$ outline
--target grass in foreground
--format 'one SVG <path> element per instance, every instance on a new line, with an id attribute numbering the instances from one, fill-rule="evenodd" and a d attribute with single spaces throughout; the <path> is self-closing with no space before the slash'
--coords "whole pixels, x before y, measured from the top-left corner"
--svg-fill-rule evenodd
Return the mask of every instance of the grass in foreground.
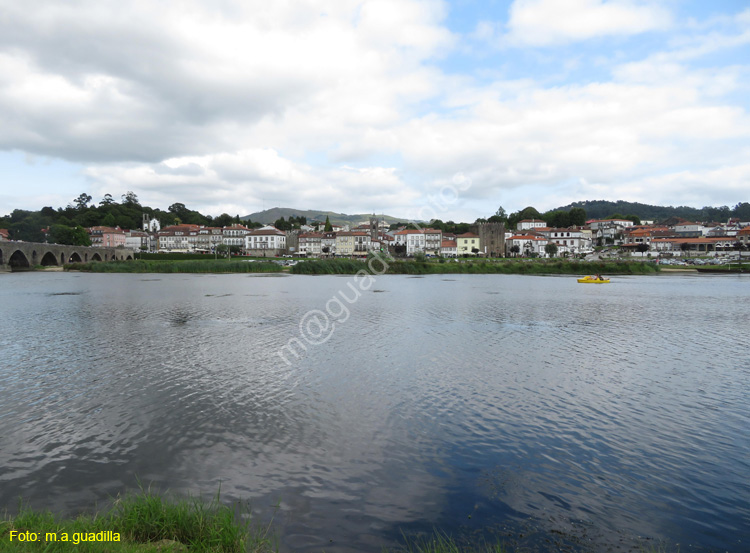
<path id="1" fill-rule="evenodd" d="M 386 549 L 382 553 L 520 553 L 532 550 L 538 552 L 538 548 L 530 549 L 522 546 L 518 547 L 508 546 L 500 543 L 463 546 L 447 535 L 436 531 L 433 537 L 429 538 L 416 539 L 404 538 L 405 545 L 396 549 Z M 679 547 L 670 547 L 656 543 L 655 545 L 642 545 L 636 550 L 640 553 L 679 553 Z M 579 551 L 583 553 L 598 553 L 598 549 L 589 548 L 584 546 Z M 558 551 L 557 547 L 550 545 L 549 551 Z"/>
<path id="2" fill-rule="evenodd" d="M 383 552 L 385 553 L 509 553 L 512 551 L 500 544 L 465 547 L 460 546 L 454 539 L 442 533 L 436 532 L 432 538 L 416 540 L 405 538 L 405 545 L 397 550 L 389 550 Z"/>
<path id="3" fill-rule="evenodd" d="M 219 503 L 219 496 L 208 503 L 195 498 L 171 501 L 148 491 L 143 491 L 138 495 L 117 499 L 106 513 L 61 520 L 48 512 L 40 512 L 25 508 L 15 517 L 4 517 L 0 524 L 0 553 L 66 553 L 74 551 L 78 553 L 147 553 L 159 551 L 213 553 L 264 553 L 276 550 L 269 535 L 269 528 L 252 528 L 248 522 L 239 522 L 233 509 Z M 120 541 L 89 541 L 88 538 L 114 538 L 117 533 Z M 18 532 L 26 534 L 28 541 L 20 541 Z M 30 541 L 36 534 L 37 540 Z"/>

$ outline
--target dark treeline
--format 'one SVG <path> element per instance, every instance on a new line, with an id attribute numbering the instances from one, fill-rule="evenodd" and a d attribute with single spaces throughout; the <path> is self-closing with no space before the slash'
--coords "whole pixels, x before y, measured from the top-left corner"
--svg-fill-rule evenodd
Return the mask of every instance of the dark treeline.
<path id="1" fill-rule="evenodd" d="M 249 221 L 242 222 L 238 215 L 232 216 L 225 213 L 216 217 L 212 217 L 190 209 L 181 203 L 173 203 L 166 211 L 141 205 L 136 195 L 132 191 L 123 195 L 120 203 L 107 193 L 98 204 L 93 203 L 90 195 L 83 193 L 76 198 L 66 208 L 43 207 L 40 211 L 16 210 L 0 219 L 0 228 L 9 229 L 10 239 L 34 242 L 45 242 L 44 229 L 48 229 L 47 241 L 62 244 L 89 245 L 90 241 L 85 229 L 95 226 L 117 227 L 128 230 L 142 229 L 144 213 L 151 219 L 157 219 L 162 227 L 177 224 L 193 224 L 218 227 L 228 226 L 241 223 L 250 228 L 256 228 L 263 225 Z"/>
<path id="2" fill-rule="evenodd" d="M 732 209 L 728 206 L 714 207 L 706 206 L 699 209 L 685 206 L 674 207 L 670 206 L 658 206 L 632 202 L 620 201 L 614 202 L 601 200 L 576 202 L 558 209 L 563 210 L 569 210 L 573 208 L 583 208 L 591 219 L 604 219 L 615 213 L 628 214 L 636 214 L 642 220 L 652 220 L 658 222 L 664 221 L 675 217 L 697 222 L 725 222 L 730 218 L 738 218 L 742 221 L 750 221 L 750 203 L 746 202 L 737 203 Z"/>
<path id="3" fill-rule="evenodd" d="M 90 195 L 83 193 L 64 208 L 43 207 L 40 211 L 15 210 L 10 214 L 0 218 L 0 228 L 9 229 L 10 239 L 37 242 L 47 241 L 62 244 L 89 245 L 90 241 L 85 229 L 95 226 L 119 227 L 123 229 L 141 229 L 144 213 L 151 219 L 157 219 L 162 227 L 178 224 L 192 224 L 219 227 L 242 224 L 250 228 L 260 228 L 262 224 L 224 213 L 215 217 L 191 210 L 181 203 L 171 204 L 166 211 L 141 205 L 134 192 L 126 192 L 118 202 L 108 193 L 95 205 Z M 488 218 L 478 218 L 475 223 L 490 222 L 504 223 L 509 230 L 514 230 L 518 222 L 525 219 L 541 219 L 550 227 L 557 228 L 583 225 L 587 219 L 619 218 L 632 220 L 638 225 L 644 220 L 664 221 L 674 217 L 703 222 L 725 222 L 730 218 L 738 218 L 743 221 L 750 221 L 750 202 L 739 203 L 732 208 L 726 206 L 701 208 L 656 206 L 626 201 L 579 201 L 543 213 L 530 206 L 508 215 L 502 206 Z M 424 226 L 439 229 L 445 233 L 463 234 L 469 231 L 471 223 L 435 220 Z M 308 222 L 303 215 L 277 219 L 274 225 L 281 230 L 297 229 Z M 418 228 L 414 223 L 393 223 L 390 228 Z M 47 237 L 42 229 L 48 229 Z"/>

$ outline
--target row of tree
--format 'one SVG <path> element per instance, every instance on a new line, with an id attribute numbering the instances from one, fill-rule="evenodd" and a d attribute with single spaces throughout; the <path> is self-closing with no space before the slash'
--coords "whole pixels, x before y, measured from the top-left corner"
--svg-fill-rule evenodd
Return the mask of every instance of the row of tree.
<path id="1" fill-rule="evenodd" d="M 126 192 L 118 203 L 110 194 L 106 194 L 98 204 L 92 204 L 92 197 L 86 193 L 82 193 L 64 208 L 43 207 L 40 211 L 16 210 L 0 219 L 0 228 L 8 229 L 11 239 L 32 242 L 52 242 L 61 244 L 90 245 L 86 229 L 95 226 L 117 227 L 128 230 L 141 229 L 144 212 L 150 219 L 157 219 L 163 227 L 176 224 L 193 224 L 218 227 L 223 227 L 241 223 L 251 228 L 259 228 L 263 224 L 250 221 L 242 222 L 239 215 L 232 216 L 225 213 L 215 217 L 191 210 L 181 203 L 173 203 L 166 211 L 141 205 L 136 195 L 132 192 Z M 46 237 L 44 230 L 48 231 Z"/>
<path id="2" fill-rule="evenodd" d="M 750 202 L 741 202 L 731 207 L 725 205 L 720 207 L 706 206 L 699 208 L 684 206 L 658 206 L 634 202 L 619 201 L 615 202 L 602 200 L 591 200 L 572 203 L 559 209 L 566 210 L 576 207 L 584 208 L 591 218 L 602 219 L 613 213 L 637 213 L 644 220 L 663 221 L 675 217 L 691 221 L 708 222 L 725 222 L 731 218 L 737 218 L 743 221 L 750 221 Z"/>

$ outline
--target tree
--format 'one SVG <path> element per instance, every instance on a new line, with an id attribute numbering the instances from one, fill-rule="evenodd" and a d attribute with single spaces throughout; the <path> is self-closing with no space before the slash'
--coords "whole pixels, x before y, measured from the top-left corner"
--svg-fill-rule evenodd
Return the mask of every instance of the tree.
<path id="1" fill-rule="evenodd" d="M 633 214 L 629 214 L 624 216 L 624 218 L 633 222 L 634 225 L 641 225 L 641 220 L 638 215 Z"/>
<path id="2" fill-rule="evenodd" d="M 547 212 L 542 216 L 548 227 L 557 228 L 566 228 L 571 225 L 569 212 L 562 210 L 557 210 L 559 211 Z"/>
<path id="3" fill-rule="evenodd" d="M 649 251 L 650 247 L 648 243 L 645 242 L 641 242 L 643 243 L 639 243 L 636 247 L 636 250 L 642 254 L 648 251 Z"/>
<path id="4" fill-rule="evenodd" d="M 514 254 L 514 258 L 521 251 L 520 246 L 517 244 L 515 244 L 510 248 L 510 252 Z"/>
<path id="5" fill-rule="evenodd" d="M 222 214 L 212 220 L 212 226 L 219 227 L 231 226 L 234 221 L 230 215 L 226 213 L 222 213 Z"/>
<path id="6" fill-rule="evenodd" d="M 105 194 L 103 198 L 98 205 L 103 206 L 109 206 L 115 203 L 113 198 L 111 194 Z"/>
<path id="7" fill-rule="evenodd" d="M 126 194 L 122 195 L 122 199 L 124 204 L 127 205 L 140 205 L 137 196 L 134 192 L 130 191 L 129 190 Z"/>
<path id="8" fill-rule="evenodd" d="M 690 247 L 690 244 L 686 242 L 684 242 L 680 244 L 680 248 L 683 253 L 689 251 Z"/>
<path id="9" fill-rule="evenodd" d="M 85 193 L 81 193 L 76 199 L 73 200 L 77 210 L 83 210 L 88 207 L 88 203 L 92 200 L 91 196 Z"/>
<path id="10" fill-rule="evenodd" d="M 746 221 L 750 220 L 750 203 L 746 202 L 742 202 L 735 205 L 732 211 L 732 215 L 742 221 Z"/>
<path id="11" fill-rule="evenodd" d="M 545 251 L 550 257 L 554 257 L 557 253 L 558 252 L 558 248 L 557 244 L 553 243 L 549 243 L 545 245 Z"/>
<path id="12" fill-rule="evenodd" d="M 77 226 L 73 228 L 68 226 L 56 224 L 51 226 L 48 235 L 48 240 L 53 243 L 66 245 L 89 246 L 92 244 L 88 233 L 83 227 Z"/>
<path id="13" fill-rule="evenodd" d="M 112 227 L 116 226 L 116 223 L 115 218 L 112 213 L 108 213 L 103 219 L 101 223 L 103 227 L 104 226 L 108 227 Z"/>
<path id="14" fill-rule="evenodd" d="M 330 223 L 329 216 L 326 216 L 326 219 L 324 227 L 324 232 L 332 232 L 333 228 L 332 229 L 332 224 Z"/>
<path id="15" fill-rule="evenodd" d="M 627 218 L 623 215 L 619 213 L 614 213 L 605 218 L 605 219 L 609 220 L 618 219 L 622 220 Z"/>
<path id="16" fill-rule="evenodd" d="M 292 229 L 292 225 L 291 222 L 285 220 L 283 216 L 281 217 L 275 221 L 273 226 L 279 230 L 285 231 L 290 230 Z"/>
<path id="17" fill-rule="evenodd" d="M 511 214 L 508 218 L 508 228 L 516 228 L 518 222 L 522 220 L 529 219 L 543 220 L 542 215 L 534 208 L 529 206 L 518 212 Z"/>
<path id="18" fill-rule="evenodd" d="M 585 209 L 578 207 L 574 207 L 569 211 L 569 215 L 570 225 L 581 226 L 585 225 L 586 219 L 587 218 Z"/>

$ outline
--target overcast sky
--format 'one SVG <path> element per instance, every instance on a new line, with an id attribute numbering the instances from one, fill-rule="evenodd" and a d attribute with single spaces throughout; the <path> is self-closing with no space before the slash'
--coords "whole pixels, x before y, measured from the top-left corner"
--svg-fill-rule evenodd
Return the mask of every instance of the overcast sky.
<path id="1" fill-rule="evenodd" d="M 581 199 L 620 199 L 667 205 L 731 205 L 750 200 L 750 9 L 746 1 L 666 0 L 452 0 L 299 1 L 211 0 L 50 0 L 0 0 L 0 212 L 63 206 L 84 191 L 95 199 L 134 191 L 143 204 L 164 209 L 176 201 L 207 214 L 245 214 L 275 206 L 354 212 L 382 212 L 403 218 L 468 220 L 490 216 L 502 205 L 509 213 L 531 205 L 542 211 Z"/>

